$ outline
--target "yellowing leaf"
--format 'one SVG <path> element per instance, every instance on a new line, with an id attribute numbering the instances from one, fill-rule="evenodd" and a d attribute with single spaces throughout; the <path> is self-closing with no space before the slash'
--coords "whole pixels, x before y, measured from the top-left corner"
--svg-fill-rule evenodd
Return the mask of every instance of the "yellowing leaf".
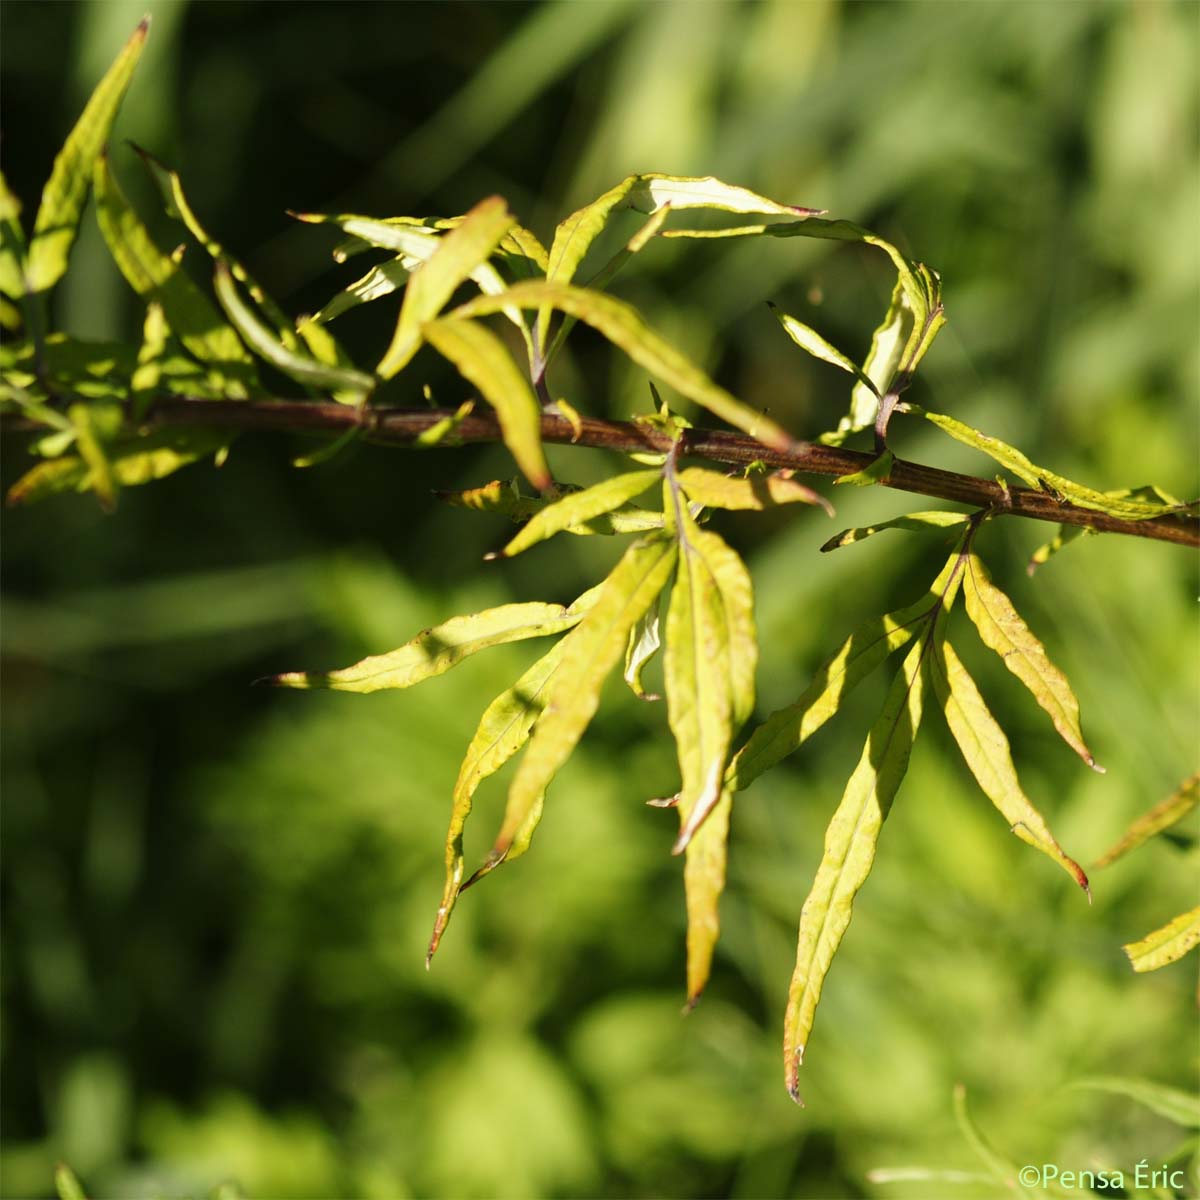
<path id="1" fill-rule="evenodd" d="M 714 950 L 719 937 L 719 901 L 726 881 L 727 847 L 732 797 L 728 789 L 723 789 L 717 802 L 703 823 L 688 842 L 685 853 L 684 879 L 687 920 L 687 992 L 689 1009 L 695 1005 L 709 977 Z"/>
<path id="2" fill-rule="evenodd" d="M 577 624 L 583 612 L 555 604 L 532 602 L 504 605 L 475 614 L 453 618 L 440 625 L 424 631 L 400 648 L 384 654 L 369 657 L 352 666 L 331 672 L 292 672 L 270 677 L 265 681 L 280 686 L 303 689 L 322 688 L 363 693 L 392 688 L 406 688 L 443 673 L 474 653 L 499 644 L 559 633 Z"/>
<path id="3" fill-rule="evenodd" d="M 611 512 L 656 484 L 662 476 L 656 468 L 617 475 L 582 491 L 570 493 L 538 511 L 501 552 L 504 557 L 511 557 L 558 532 L 584 523 L 600 515 Z"/>
<path id="4" fill-rule="evenodd" d="M 839 368 L 852 375 L 874 395 L 877 402 L 879 395 L 871 379 L 847 356 L 833 346 L 814 329 L 795 318 L 781 311 L 773 304 L 768 305 L 792 340 L 809 354 Z"/>
<path id="5" fill-rule="evenodd" d="M 408 363 L 420 345 L 423 327 L 435 318 L 457 289 L 493 252 L 502 238 L 515 223 L 502 197 L 493 196 L 477 204 L 459 226 L 447 233 L 429 259 L 409 280 L 393 340 L 376 370 L 383 379 L 391 378 Z"/>
<path id="6" fill-rule="evenodd" d="M 1178 823 L 1200 803 L 1200 773 L 1183 782 L 1172 795 L 1135 821 L 1123 837 L 1093 864 L 1097 868 L 1107 866 L 1152 837 Z"/>
<path id="7" fill-rule="evenodd" d="M 42 195 L 29 249 L 25 276 L 29 292 L 44 292 L 54 285 L 64 273 L 93 176 L 93 165 L 101 154 L 146 40 L 150 18 L 144 18 L 92 94 L 83 112 L 58 155 Z"/>
<path id="8" fill-rule="evenodd" d="M 731 477 L 707 468 L 690 467 L 678 472 L 679 484 L 691 499 L 707 507 L 729 510 L 762 510 L 790 503 L 802 503 L 820 506 L 832 517 L 834 511 L 828 501 L 818 493 L 797 481 L 785 472 L 739 478 Z"/>
<path id="9" fill-rule="evenodd" d="M 854 900 L 872 868 L 879 832 L 908 766 L 910 752 L 922 712 L 923 675 L 921 665 L 926 646 L 925 638 L 911 649 L 893 683 L 882 710 L 869 735 L 861 757 L 826 832 L 823 857 L 801 914 L 796 965 L 792 978 L 785 1017 L 784 1059 L 786 1085 L 790 1095 L 799 1103 L 798 1075 L 826 974 L 851 919 Z"/>
<path id="10" fill-rule="evenodd" d="M 1008 822 L 1012 832 L 1059 864 L 1091 898 L 1087 877 L 1078 863 L 1063 852 L 1039 813 L 1021 789 L 1011 756 L 1007 738 L 987 707 L 974 682 L 951 645 L 938 632 L 928 662 L 933 687 L 950 729 L 980 787 Z"/>
<path id="11" fill-rule="evenodd" d="M 661 646 L 659 605 L 655 604 L 648 609 L 630 631 L 626 650 L 624 679 L 638 699 L 649 701 L 657 700 L 661 697 L 647 693 L 642 682 L 642 672 Z"/>
<path id="12" fill-rule="evenodd" d="M 969 519 L 967 514 L 947 511 L 928 510 L 909 514 L 870 526 L 847 529 L 834 536 L 820 547 L 822 553 L 861 541 L 881 531 L 896 529 L 914 532 L 933 532 L 965 524 Z"/>
<path id="13" fill-rule="evenodd" d="M 1080 727 L 1078 702 L 1065 676 L 1051 661 L 1042 645 L 1017 612 L 1010 599 L 991 580 L 981 560 L 973 552 L 969 558 L 963 584 L 966 609 L 984 643 L 1000 656 L 1006 666 L 1027 688 L 1050 718 L 1062 738 L 1093 769 L 1103 773 L 1084 741 Z"/>
<path id="14" fill-rule="evenodd" d="M 505 444 L 531 483 L 540 490 L 550 488 L 552 480 L 542 447 L 540 427 L 541 409 L 529 383 L 521 373 L 501 340 L 480 322 L 461 318 L 445 318 L 427 323 L 420 332 L 436 350 L 453 363 L 466 380 L 475 385 L 497 412 Z"/>
<path id="15" fill-rule="evenodd" d="M 1177 917 L 1167 924 L 1138 941 L 1125 945 L 1124 949 L 1134 970 L 1139 973 L 1158 969 L 1178 960 L 1200 943 L 1200 906 Z"/>

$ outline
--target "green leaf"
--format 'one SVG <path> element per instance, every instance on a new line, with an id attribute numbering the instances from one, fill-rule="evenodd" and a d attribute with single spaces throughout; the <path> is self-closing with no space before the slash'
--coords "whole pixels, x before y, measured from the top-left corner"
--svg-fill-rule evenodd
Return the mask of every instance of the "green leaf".
<path id="1" fill-rule="evenodd" d="M 79 1180 L 71 1169 L 65 1164 L 60 1163 L 56 1166 L 54 1175 L 56 1191 L 60 1200 L 87 1200 Z"/>
<path id="2" fill-rule="evenodd" d="M 544 710 L 551 683 L 562 662 L 567 639 L 560 639 L 548 653 L 539 659 L 508 689 L 495 698 L 485 711 L 462 763 L 454 789 L 452 810 L 446 841 L 446 881 L 427 955 L 427 965 L 436 952 L 464 883 L 463 833 L 473 805 L 474 794 L 482 781 L 498 770 L 526 744 L 535 722 Z M 593 588 L 575 601 L 569 611 L 581 618 L 599 596 L 600 588 Z"/>
<path id="3" fill-rule="evenodd" d="M 1094 867 L 1099 868 L 1109 865 L 1150 838 L 1178 823 L 1200 803 L 1200 772 L 1182 783 L 1172 795 L 1136 820 L 1121 839 L 1096 861 Z"/>
<path id="4" fill-rule="evenodd" d="M 494 513 L 508 517 L 514 521 L 525 521 L 548 505 L 543 498 L 522 495 L 515 479 L 511 481 L 495 480 L 479 487 L 457 491 L 434 491 L 434 496 L 450 505 L 476 511 Z"/>
<path id="5" fill-rule="evenodd" d="M 928 510 L 909 514 L 873 525 L 843 530 L 820 547 L 821 552 L 825 553 L 863 540 L 885 530 L 896 529 L 914 532 L 934 532 L 963 525 L 969 520 L 968 515 L 949 511 Z"/>
<path id="6" fill-rule="evenodd" d="M 1133 1100 L 1151 1111 L 1184 1128 L 1200 1129 L 1200 1098 L 1193 1094 L 1148 1080 L 1131 1077 L 1113 1076 L 1093 1076 L 1070 1082 L 1067 1087 L 1101 1091 L 1123 1096 Z M 1200 908 L 1192 915 L 1200 917 Z"/>
<path id="7" fill-rule="evenodd" d="M 29 249 L 25 278 L 30 293 L 45 292 L 64 275 L 93 175 L 93 166 L 101 154 L 147 37 L 149 17 L 143 19 L 91 96 L 82 114 L 57 157 L 42 196 Z"/>
<path id="8" fill-rule="evenodd" d="M 1071 525 L 1060 525 L 1053 538 L 1036 549 L 1031 556 L 1027 568 L 1027 573 L 1031 578 L 1038 567 L 1045 564 L 1051 557 L 1082 536 L 1093 534 L 1095 531 L 1085 526 Z"/>
<path id="9" fill-rule="evenodd" d="M 457 289 L 493 252 L 502 238 L 515 223 L 503 198 L 494 195 L 475 206 L 460 225 L 444 236 L 434 254 L 409 280 L 394 337 L 376 371 L 384 379 L 390 379 L 409 362 L 421 343 L 421 329 L 436 317 Z"/>
<path id="10" fill-rule="evenodd" d="M 889 479 L 894 460 L 894 456 L 891 450 L 886 450 L 879 455 L 867 466 L 860 471 L 838 477 L 834 481 L 834 485 L 869 486 L 885 482 Z"/>
<path id="11" fill-rule="evenodd" d="M 658 376 L 688 398 L 757 439 L 778 449 L 792 447 L 794 439 L 773 421 L 747 407 L 713 381 L 689 359 L 648 327 L 633 307 L 609 296 L 566 285 L 529 282 L 516 284 L 500 297 L 482 296 L 454 310 L 454 316 L 473 317 L 500 310 L 506 303 L 526 309 L 547 305 L 577 317 L 594 328 L 646 370 Z"/>
<path id="12" fill-rule="evenodd" d="M 552 479 L 543 451 L 540 431 L 541 409 L 529 383 L 521 373 L 500 338 L 479 321 L 451 317 L 429 322 L 419 332 L 438 352 L 451 361 L 463 376 L 478 389 L 497 412 L 505 444 L 530 482 L 542 492 L 552 486 Z"/>
<path id="13" fill-rule="evenodd" d="M 160 304 L 171 329 L 191 354 L 206 364 L 222 392 L 231 398 L 244 398 L 258 386 L 253 361 L 232 327 L 225 322 L 210 301 L 172 258 L 162 252 L 130 205 L 110 172 L 105 155 L 96 160 L 94 181 L 97 218 L 106 243 L 124 277 L 140 297 Z"/>
<path id="14" fill-rule="evenodd" d="M 292 672 L 270 677 L 263 681 L 279 686 L 304 689 L 323 688 L 361 693 L 394 688 L 406 688 L 443 673 L 471 655 L 495 645 L 559 633 L 577 624 L 581 614 L 572 608 L 542 602 L 529 602 L 504 605 L 475 614 L 456 617 L 419 634 L 403 646 L 387 653 L 369 657 L 349 667 L 331 672 Z"/>
<path id="15" fill-rule="evenodd" d="M 505 813 L 498 837 L 478 876 L 523 853 L 542 806 L 546 788 L 573 751 L 596 710 L 604 680 L 623 654 L 630 629 L 653 603 L 666 584 L 675 563 L 676 547 L 674 539 L 653 535 L 632 544 L 602 586 L 593 607 L 566 639 L 562 662 L 554 677 L 543 711 L 510 789 Z"/>
<path id="16" fill-rule="evenodd" d="M 395 259 L 373 266 L 364 276 L 347 286 L 317 312 L 312 319 L 314 323 L 323 324 L 328 323 L 338 316 L 359 306 L 390 295 L 406 283 L 414 266 L 421 262 L 402 255 Z"/>
<path id="17" fill-rule="evenodd" d="M 732 798 L 731 791 L 723 788 L 716 803 L 702 824 L 688 842 L 685 853 L 684 880 L 687 921 L 687 1009 L 694 1007 L 709 977 L 714 950 L 719 937 L 719 901 L 726 882 L 727 848 Z M 681 823 L 686 819 L 681 811 Z"/>
<path id="18" fill-rule="evenodd" d="M 953 1096 L 955 1117 L 963 1136 L 979 1158 L 989 1169 L 998 1183 L 1009 1193 L 1014 1193 L 1033 1200 L 1032 1193 L 1023 1185 L 1021 1168 L 996 1150 L 983 1135 L 971 1116 L 967 1106 L 965 1086 L 960 1083 L 955 1085 Z"/>
<path id="19" fill-rule="evenodd" d="M 763 510 L 791 503 L 802 503 L 820 506 L 832 517 L 833 509 L 827 500 L 818 493 L 795 480 L 789 471 L 781 471 L 766 475 L 754 475 L 744 478 L 732 477 L 707 468 L 691 467 L 678 472 L 678 483 L 692 500 L 707 507 L 729 510 Z"/>
<path id="20" fill-rule="evenodd" d="M 69 407 L 67 415 L 76 431 L 75 443 L 81 460 L 88 471 L 90 486 L 104 511 L 112 513 L 116 508 L 118 485 L 117 478 L 110 462 L 91 407 L 85 404 L 74 404 Z"/>
<path id="21" fill-rule="evenodd" d="M 942 632 L 942 622 L 938 621 L 932 651 L 927 660 L 933 688 L 951 731 L 969 768 L 984 792 L 1005 818 L 1011 829 L 1019 838 L 1048 856 L 1068 873 L 1090 898 L 1089 880 L 1079 864 L 1063 852 L 1039 813 L 1021 789 L 1013 763 L 1007 738 L 986 705 L 973 680 Z"/>
<path id="22" fill-rule="evenodd" d="M 219 260 L 214 271 L 214 286 L 218 300 L 233 324 L 249 345 L 274 367 L 299 382 L 309 386 L 331 389 L 354 389 L 360 400 L 373 390 L 377 382 L 371 375 L 349 368 L 332 367 L 307 354 L 286 348 L 272 329 L 260 321 L 254 311 L 241 299 L 231 272 L 224 260 Z"/>
<path id="23" fill-rule="evenodd" d="M 466 418 L 474 409 L 475 401 L 468 399 L 461 404 L 455 412 L 440 420 L 425 430 L 415 438 L 412 444 L 414 448 L 427 449 L 445 444 L 451 446 L 460 444 L 455 432 Z"/>
<path id="24" fill-rule="evenodd" d="M 981 560 L 973 552 L 969 557 L 963 585 L 966 609 L 983 642 L 1000 656 L 1006 667 L 1023 683 L 1050 718 L 1063 740 L 1094 770 L 1103 774 L 1083 739 L 1079 721 L 1079 705 L 1066 677 L 1049 658 L 1043 646 L 1017 612 L 1010 599 L 991 580 Z"/>
<path id="25" fill-rule="evenodd" d="M 770 308 L 792 340 L 810 355 L 839 368 L 852 375 L 871 392 L 877 402 L 880 397 L 871 379 L 851 360 L 833 346 L 814 329 L 780 310 L 773 303 L 767 302 Z"/>
<path id="26" fill-rule="evenodd" d="M 642 682 L 642 672 L 661 646 L 659 604 L 654 604 L 646 611 L 630 631 L 626 649 L 624 678 L 633 693 L 640 699 L 648 701 L 659 700 L 659 696 L 647 693 Z"/>
<path id="27" fill-rule="evenodd" d="M 784 1061 L 786 1086 L 793 1099 L 799 1103 L 798 1076 L 826 974 L 851 919 L 854 899 L 873 866 L 877 838 L 905 773 L 922 711 L 923 674 L 921 667 L 927 643 L 923 638 L 907 655 L 893 683 L 882 710 L 867 739 L 861 757 L 826 832 L 823 857 L 801 915 L 796 965 L 792 978 L 785 1017 Z"/>
<path id="28" fill-rule="evenodd" d="M 1165 926 L 1147 935 L 1143 939 L 1123 946 L 1135 972 L 1139 973 L 1158 969 L 1180 959 L 1200 942 L 1200 906 L 1175 918 Z"/>
<path id="29" fill-rule="evenodd" d="M 502 557 L 511 557 L 559 532 L 585 523 L 594 518 L 619 508 L 633 498 L 644 493 L 661 479 L 661 472 L 656 468 L 617 475 L 582 491 L 570 493 L 538 511 L 500 553 Z"/>
<path id="30" fill-rule="evenodd" d="M 27 252 L 24 234 L 19 220 L 21 208 L 18 198 L 9 190 L 5 177 L 0 172 L 0 292 L 15 301 L 21 300 L 26 293 L 25 275 Z"/>
<path id="31" fill-rule="evenodd" d="M 153 301 L 148 304 L 143 324 L 143 339 L 138 354 L 138 363 L 129 383 L 132 402 L 132 419 L 135 424 L 142 420 L 155 400 L 161 382 L 169 332 L 162 306 Z"/>

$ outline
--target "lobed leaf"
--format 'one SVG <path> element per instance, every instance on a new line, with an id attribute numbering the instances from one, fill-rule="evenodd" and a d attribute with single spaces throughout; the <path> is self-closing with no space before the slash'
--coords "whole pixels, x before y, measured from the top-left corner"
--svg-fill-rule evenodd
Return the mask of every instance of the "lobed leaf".
<path id="1" fill-rule="evenodd" d="M 24 276 L 27 290 L 32 293 L 45 292 L 64 275 L 93 176 L 94 166 L 99 160 L 147 38 L 149 21 L 147 16 L 140 23 L 90 97 L 84 110 L 56 158 L 50 177 L 44 189 L 35 222 Z"/>
<path id="2" fill-rule="evenodd" d="M 827 500 L 812 489 L 796 481 L 788 471 L 781 471 L 766 475 L 753 475 L 742 478 L 729 476 L 707 468 L 691 467 L 678 472 L 678 483 L 692 500 L 706 507 L 730 510 L 762 510 L 790 503 L 802 503 L 820 506 L 832 517 L 833 509 Z"/>
<path id="3" fill-rule="evenodd" d="M 1200 906 L 1176 917 L 1166 925 L 1137 941 L 1123 946 L 1135 972 L 1140 973 L 1158 969 L 1178 960 L 1200 943 Z"/>
<path id="4" fill-rule="evenodd" d="M 872 380 L 851 360 L 831 344 L 814 329 L 795 318 L 781 311 L 772 303 L 768 302 L 770 308 L 792 340 L 810 355 L 839 368 L 852 375 L 873 394 L 876 404 L 880 396 Z M 874 411 L 870 420 L 874 421 Z"/>
<path id="5" fill-rule="evenodd" d="M 624 678 L 631 690 L 640 700 L 653 701 L 661 697 L 646 692 L 642 682 L 642 672 L 661 646 L 660 619 L 659 604 L 653 604 L 642 616 L 630 631 L 626 649 Z"/>
<path id="6" fill-rule="evenodd" d="M 406 688 L 443 673 L 473 654 L 493 646 L 524 639 L 547 636 L 569 629 L 578 623 L 583 614 L 571 607 L 539 602 L 505 604 L 476 614 L 456 617 L 422 632 L 400 648 L 384 654 L 371 656 L 349 667 L 331 672 L 291 672 L 269 677 L 264 681 L 279 686 L 303 689 L 322 688 L 363 693 L 392 688 Z"/>
<path id="7" fill-rule="evenodd" d="M 615 510 L 656 484 L 662 475 L 656 468 L 617 475 L 582 491 L 570 493 L 539 510 L 501 552 L 503 557 L 511 557 L 561 531 L 582 525 L 592 519 Z"/>
<path id="8" fill-rule="evenodd" d="M 1005 734 L 987 707 L 974 682 L 949 642 L 945 640 L 939 620 L 927 662 L 933 688 L 951 731 L 969 768 L 984 792 L 1009 823 L 1010 829 L 1021 839 L 1044 853 L 1070 874 L 1090 898 L 1089 880 L 1079 864 L 1063 852 L 1039 813 L 1021 789 Z"/>
<path id="9" fill-rule="evenodd" d="M 543 492 L 553 485 L 541 442 L 541 408 L 528 382 L 518 369 L 500 338 L 479 321 L 449 317 L 429 322 L 421 328 L 420 335 L 453 364 L 464 377 L 477 388 L 497 412 L 504 441 L 520 468 L 534 486 Z"/>
<path id="10" fill-rule="evenodd" d="M 867 739 L 861 757 L 826 832 L 823 858 L 801 913 L 796 964 L 792 978 L 785 1017 L 784 1059 L 786 1089 L 799 1104 L 798 1075 L 826 975 L 851 919 L 854 899 L 872 868 L 878 836 L 905 773 L 922 710 L 923 674 L 921 667 L 928 641 L 925 637 L 909 651 L 893 683 L 882 710 Z"/>
<path id="11" fill-rule="evenodd" d="M 1094 863 L 1094 867 L 1099 868 L 1109 865 L 1150 838 L 1178 823 L 1200 803 L 1200 772 L 1182 783 L 1172 795 L 1139 818 L 1135 820 L 1123 837 Z"/>
<path id="12" fill-rule="evenodd" d="M 963 583 L 966 609 L 983 642 L 1000 656 L 1007 668 L 1023 683 L 1050 718 L 1063 740 L 1094 770 L 1103 773 L 1083 739 L 1079 721 L 1079 704 L 1065 676 L 1049 658 L 1043 646 L 1017 612 L 1010 599 L 991 580 L 981 560 L 973 553 L 969 556 Z"/>
<path id="13" fill-rule="evenodd" d="M 873 525 L 843 530 L 821 546 L 820 551 L 825 553 L 863 540 L 885 530 L 894 529 L 916 532 L 935 532 L 965 524 L 969 519 L 967 514 L 947 511 L 927 510 L 912 513 Z"/>

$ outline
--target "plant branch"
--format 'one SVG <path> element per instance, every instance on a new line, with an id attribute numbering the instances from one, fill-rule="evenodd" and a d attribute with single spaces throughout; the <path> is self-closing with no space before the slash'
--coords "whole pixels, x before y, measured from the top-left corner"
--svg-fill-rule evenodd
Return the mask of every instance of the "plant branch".
<path id="1" fill-rule="evenodd" d="M 155 401 L 144 422 L 151 427 L 199 425 L 338 436 L 353 428 L 361 428 L 363 440 L 387 445 L 410 445 L 435 425 L 455 415 L 452 409 L 362 409 L 334 403 L 279 400 L 225 401 L 165 397 Z M 897 458 L 882 486 L 992 510 L 999 515 L 1011 515 L 1200 548 L 1200 519 L 1184 513 L 1137 521 L 1123 519 L 1063 501 L 1037 489 L 1004 488 L 994 480 L 947 471 Z M 740 467 L 759 461 L 767 466 L 835 478 L 859 472 L 875 460 L 872 454 L 806 442 L 795 442 L 789 449 L 777 451 L 743 434 L 702 428 L 684 429 L 679 454 Z M 542 412 L 541 423 L 542 440 L 629 452 L 670 453 L 675 437 L 646 423 L 582 418 L 579 427 L 553 412 Z M 460 421 L 441 446 L 501 441 L 500 423 L 489 410 L 478 410 Z"/>

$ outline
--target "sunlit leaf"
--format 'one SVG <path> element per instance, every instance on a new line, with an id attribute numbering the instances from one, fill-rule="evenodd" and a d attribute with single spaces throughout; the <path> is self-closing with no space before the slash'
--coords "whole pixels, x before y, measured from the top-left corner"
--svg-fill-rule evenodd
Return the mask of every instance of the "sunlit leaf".
<path id="1" fill-rule="evenodd" d="M 1160 1116 L 1185 1128 L 1200 1129 L 1200 1096 L 1149 1080 L 1122 1076 L 1091 1076 L 1066 1084 L 1071 1088 L 1102 1091 L 1131 1099 Z M 1192 915 L 1200 918 L 1200 908 Z"/>
<path id="2" fill-rule="evenodd" d="M 685 853 L 684 882 L 687 919 L 687 992 L 689 1009 L 695 1005 L 709 977 L 714 950 L 719 937 L 719 901 L 726 882 L 727 850 L 732 794 L 728 789 L 722 789 L 719 798 L 704 821 L 688 842 Z M 685 819 L 682 809 L 680 814 L 681 826 Z"/>
<path id="3" fill-rule="evenodd" d="M 375 265 L 363 276 L 346 287 L 316 313 L 311 320 L 322 325 L 363 304 L 391 295 L 406 283 L 412 270 L 411 261 L 402 256 L 383 263 Z"/>
<path id="4" fill-rule="evenodd" d="M 1086 526 L 1070 525 L 1060 525 L 1053 538 L 1040 546 L 1033 552 L 1027 565 L 1027 574 L 1032 577 L 1038 567 L 1045 564 L 1051 557 L 1080 537 L 1096 532 Z"/>
<path id="5" fill-rule="evenodd" d="M 1109 865 L 1150 838 L 1178 823 L 1200 803 L 1200 772 L 1182 783 L 1172 795 L 1133 822 L 1123 837 L 1094 863 L 1094 867 L 1099 868 Z"/>
<path id="6" fill-rule="evenodd" d="M 691 499 L 707 507 L 731 510 L 762 510 L 792 503 L 802 503 L 820 506 L 832 517 L 834 511 L 828 501 L 818 493 L 797 481 L 786 470 L 768 475 L 753 475 L 744 478 L 728 476 L 708 468 L 690 467 L 678 472 L 679 484 Z"/>
<path id="7" fill-rule="evenodd" d="M 14 300 L 19 300 L 26 294 L 25 267 L 27 252 L 24 234 L 20 222 L 21 207 L 18 199 L 9 189 L 4 176 L 0 172 L 0 293 Z"/>
<path id="8" fill-rule="evenodd" d="M 457 316 L 475 316 L 497 311 L 509 304 L 528 309 L 548 305 L 577 317 L 594 328 L 641 366 L 708 410 L 766 444 L 783 449 L 793 445 L 793 439 L 776 423 L 749 408 L 715 383 L 688 358 L 647 326 L 634 308 L 612 297 L 570 286 L 528 282 L 516 284 L 501 297 L 483 296 L 469 302 L 453 312 Z"/>
<path id="9" fill-rule="evenodd" d="M 117 502 L 118 482 L 96 422 L 93 409 L 87 404 L 72 404 L 68 410 L 68 417 L 76 431 L 75 443 L 79 456 L 88 472 L 89 485 L 105 512 L 114 512 Z"/>
<path id="10" fill-rule="evenodd" d="M 1023 683 L 1050 718 L 1062 738 L 1093 769 L 1103 773 L 1084 741 L 1080 727 L 1078 702 L 1065 676 L 1050 660 L 1043 646 L 1017 612 L 1008 596 L 994 585 L 981 561 L 973 552 L 969 558 L 963 584 L 966 609 L 983 642 L 1000 656 L 1007 668 Z"/>
<path id="11" fill-rule="evenodd" d="M 59 1200 L 87 1200 L 79 1179 L 67 1165 L 60 1163 L 55 1168 L 54 1176 L 55 1188 L 58 1194 Z"/>
<path id="12" fill-rule="evenodd" d="M 530 482 L 543 492 L 551 486 L 552 480 L 541 443 L 541 409 L 529 383 L 519 370 L 500 338 L 480 322 L 461 318 L 448 317 L 425 324 L 419 332 L 438 352 L 451 361 L 463 376 L 476 387 L 497 412 L 505 444 Z"/>
<path id="13" fill-rule="evenodd" d="M 1066 871 L 1091 899 L 1087 876 L 1077 862 L 1064 853 L 1039 813 L 1021 789 L 1012 760 L 1007 737 L 987 707 L 974 682 L 945 637 L 939 620 L 931 652 L 927 660 L 933 688 L 951 731 L 969 768 L 984 792 L 1004 817 L 1013 833 L 1048 856 Z"/>
<path id="14" fill-rule="evenodd" d="M 840 476 L 834 480 L 835 485 L 870 486 L 884 482 L 889 479 L 894 460 L 893 451 L 885 450 L 872 461 L 868 466 L 859 471 L 849 474 Z"/>
<path id="15" fill-rule="evenodd" d="M 492 253 L 501 239 L 515 223 L 503 198 L 494 195 L 475 206 L 460 225 L 446 234 L 426 263 L 414 273 L 408 284 L 393 340 L 377 368 L 377 373 L 384 379 L 391 378 L 408 363 L 420 345 L 423 327 L 435 318 L 457 289 Z"/>
<path id="16" fill-rule="evenodd" d="M 642 672 L 661 646 L 660 619 L 659 604 L 654 604 L 646 611 L 630 631 L 627 643 L 625 662 L 624 678 L 633 693 L 642 700 L 653 701 L 661 697 L 647 693 L 642 682 Z"/>
<path id="17" fill-rule="evenodd" d="M 611 512 L 655 485 L 661 479 L 661 471 L 652 469 L 615 475 L 583 491 L 570 493 L 538 511 L 500 553 L 505 557 L 511 557 L 558 532 L 584 523 L 598 516 Z"/>
<path id="18" fill-rule="evenodd" d="M 292 672 L 270 677 L 264 681 L 280 686 L 305 689 L 322 688 L 363 693 L 392 688 L 406 688 L 443 673 L 471 655 L 493 646 L 524 639 L 547 636 L 569 629 L 579 621 L 580 614 L 565 606 L 537 602 L 504 605 L 475 614 L 456 617 L 422 632 L 400 648 L 384 654 L 371 656 L 349 667 L 331 672 Z"/>
<path id="19" fill-rule="evenodd" d="M 820 547 L 821 552 L 828 552 L 863 540 L 885 530 L 894 529 L 918 532 L 933 533 L 965 524 L 969 518 L 967 514 L 947 511 L 928 510 L 909 514 L 873 525 L 843 530 Z"/>
<path id="20" fill-rule="evenodd" d="M 50 178 L 44 188 L 29 247 L 25 276 L 29 292 L 43 292 L 53 286 L 64 274 L 93 176 L 93 166 L 101 154 L 146 40 L 149 23 L 149 17 L 143 19 L 93 93 L 55 161 Z"/>
<path id="21" fill-rule="evenodd" d="M 149 410 L 159 390 L 166 347 L 169 332 L 162 306 L 156 302 L 150 302 L 147 307 L 143 325 L 142 343 L 138 353 L 138 362 L 130 382 L 130 391 L 133 404 L 132 416 L 135 423 L 141 420 Z"/>
<path id="22" fill-rule="evenodd" d="M 1125 945 L 1124 949 L 1130 960 L 1134 970 L 1139 973 L 1158 969 L 1180 959 L 1200 942 L 1200 906 L 1177 917 L 1165 926 L 1147 935 L 1139 941 Z"/>
<path id="23" fill-rule="evenodd" d="M 792 340 L 805 351 L 820 360 L 836 366 L 852 375 L 878 399 L 879 395 L 872 380 L 848 357 L 829 343 L 823 336 L 809 326 L 778 309 L 773 303 L 769 303 L 770 308 Z"/>

